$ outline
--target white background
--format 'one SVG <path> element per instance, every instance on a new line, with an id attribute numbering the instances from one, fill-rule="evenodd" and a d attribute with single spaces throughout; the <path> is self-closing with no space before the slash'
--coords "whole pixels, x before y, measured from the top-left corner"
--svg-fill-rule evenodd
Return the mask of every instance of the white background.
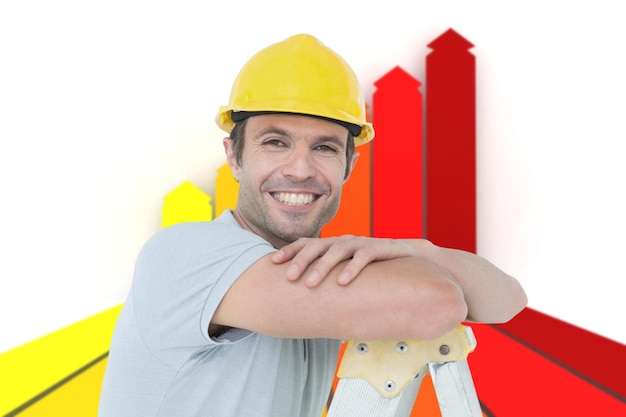
<path id="1" fill-rule="evenodd" d="M 375 81 L 397 65 L 423 81 L 427 44 L 451 27 L 471 42 L 477 61 L 478 212 L 478 252 L 521 280 L 528 293 L 531 307 L 620 342 L 626 343 L 624 273 L 626 222 L 624 142 L 626 138 L 626 27 L 619 2 L 606 1 L 396 1 L 240 1 L 236 2 L 134 1 L 1 1 L 0 8 L 0 353 L 124 301 L 129 286 L 135 257 L 145 240 L 160 228 L 161 198 L 188 179 L 213 196 L 216 169 L 224 162 L 219 131 L 212 121 L 219 105 L 225 104 L 234 76 L 247 59 L 259 49 L 297 33 L 310 32 L 347 59 L 364 84 L 369 103 Z"/>

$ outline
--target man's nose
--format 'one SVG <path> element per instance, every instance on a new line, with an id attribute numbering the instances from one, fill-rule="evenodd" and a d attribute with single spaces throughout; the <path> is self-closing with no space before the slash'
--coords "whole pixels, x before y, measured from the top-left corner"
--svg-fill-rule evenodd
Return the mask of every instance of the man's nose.
<path id="1" fill-rule="evenodd" d="M 300 180 L 315 176 L 316 170 L 311 150 L 299 148 L 301 149 L 294 149 L 289 156 L 288 160 L 286 161 L 283 169 L 283 173 L 285 176 Z"/>

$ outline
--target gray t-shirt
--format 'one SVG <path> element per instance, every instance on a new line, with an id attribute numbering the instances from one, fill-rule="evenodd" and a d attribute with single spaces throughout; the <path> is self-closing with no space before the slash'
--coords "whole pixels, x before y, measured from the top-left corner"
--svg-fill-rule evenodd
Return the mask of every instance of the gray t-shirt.
<path id="1" fill-rule="evenodd" d="M 147 242 L 138 257 L 133 284 L 115 328 L 100 400 L 99 417 L 175 417 L 198 416 L 241 417 L 317 417 L 321 415 L 331 388 L 340 341 L 324 339 L 281 339 L 269 337 L 241 329 L 232 329 L 215 339 L 208 337 L 208 327 L 215 310 L 234 281 L 251 265 L 263 256 L 275 250 L 270 244 L 255 234 L 241 229 L 229 211 L 211 222 L 178 224 L 162 230 Z"/>

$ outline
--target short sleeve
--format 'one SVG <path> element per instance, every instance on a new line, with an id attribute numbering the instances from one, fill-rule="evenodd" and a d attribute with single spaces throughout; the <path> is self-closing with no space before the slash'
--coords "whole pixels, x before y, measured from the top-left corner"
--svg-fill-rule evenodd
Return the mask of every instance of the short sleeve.
<path id="1" fill-rule="evenodd" d="M 142 340 L 151 353 L 170 366 L 176 368 L 193 355 L 218 343 L 208 337 L 208 326 L 220 302 L 234 282 L 248 268 L 262 257 L 275 250 L 269 243 L 258 236 L 239 227 L 233 220 L 196 223 L 185 223 L 172 226 L 158 233 L 142 248 L 136 264 L 132 293 L 136 318 Z M 229 339 L 245 337 L 245 333 L 237 332 Z"/>

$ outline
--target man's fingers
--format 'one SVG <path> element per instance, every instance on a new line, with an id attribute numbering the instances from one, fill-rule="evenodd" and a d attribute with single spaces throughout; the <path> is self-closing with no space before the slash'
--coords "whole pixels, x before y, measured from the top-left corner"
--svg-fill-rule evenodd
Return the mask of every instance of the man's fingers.
<path id="1" fill-rule="evenodd" d="M 337 282 L 341 285 L 346 285 L 356 278 L 361 271 L 371 262 L 375 259 L 370 254 L 364 253 L 357 253 L 344 268 L 340 274 L 337 278 Z"/>
<path id="2" fill-rule="evenodd" d="M 286 275 L 288 279 L 288 280 L 293 281 L 297 280 L 301 275 L 303 273 L 297 264 L 292 264 L 287 268 Z"/>
<path id="3" fill-rule="evenodd" d="M 307 286 L 312 287 L 318 284 L 327 277 L 331 270 L 345 260 L 351 259 L 336 279 L 341 284 L 347 284 L 354 279 L 367 264 L 375 258 L 374 254 L 370 251 L 362 247 L 360 243 L 354 240 L 348 242 L 344 241 L 338 241 L 328 247 L 326 252 L 322 255 L 311 270 L 312 271 L 306 273 L 305 279 Z"/>
<path id="4" fill-rule="evenodd" d="M 343 250 L 339 247 L 335 247 L 331 245 L 328 249 L 305 274 L 305 284 L 309 287 L 313 287 L 319 284 L 322 280 L 326 278 L 330 271 L 340 263 L 351 256 L 349 251 Z"/>
<path id="5" fill-rule="evenodd" d="M 283 263 L 288 261 L 293 258 L 300 252 L 302 248 L 306 246 L 308 239 L 299 239 L 294 242 L 290 243 L 274 253 L 271 258 L 273 262 L 278 263 Z"/>
<path id="6" fill-rule="evenodd" d="M 291 262 L 285 274 L 289 280 L 294 281 L 304 277 L 305 286 L 315 287 L 328 276 L 329 272 L 343 261 L 350 259 L 337 278 L 337 282 L 341 285 L 345 285 L 349 283 L 372 261 L 407 255 L 401 253 L 407 250 L 400 245 L 394 245 L 387 239 L 375 239 L 346 235 L 339 237 L 318 239 L 312 238 L 302 238 L 282 248 L 272 256 L 273 262 L 280 263 Z"/>

